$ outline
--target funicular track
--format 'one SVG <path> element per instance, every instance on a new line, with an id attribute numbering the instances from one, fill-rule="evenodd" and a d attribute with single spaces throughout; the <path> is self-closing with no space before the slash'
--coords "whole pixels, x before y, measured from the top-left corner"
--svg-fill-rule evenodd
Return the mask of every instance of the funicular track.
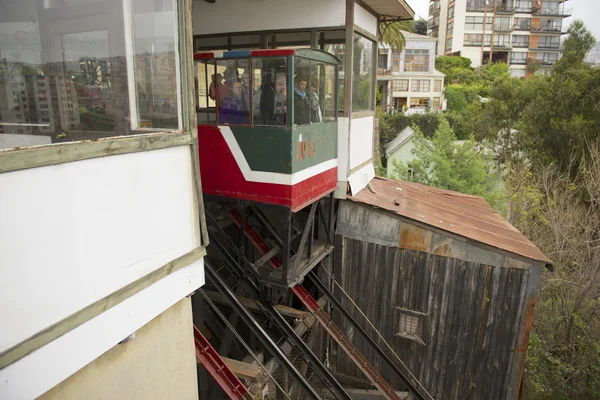
<path id="1" fill-rule="evenodd" d="M 256 263 L 253 264 L 243 257 L 233 242 L 217 225 L 213 215 L 208 215 L 209 224 L 213 226 L 211 240 L 218 248 L 219 257 L 229 259 L 229 272 L 235 274 L 243 286 L 251 286 L 252 297 L 261 303 L 264 308 L 272 310 L 268 314 L 275 319 L 284 334 L 292 339 L 294 346 L 299 345 L 307 359 L 313 361 L 312 368 L 317 367 L 323 381 L 328 381 L 335 389 L 334 398 L 351 398 L 348 394 L 318 359 L 315 360 L 310 349 L 295 335 L 293 330 L 272 306 L 266 301 L 260 285 L 261 277 L 256 270 Z M 295 284 L 291 290 L 342 349 L 386 399 L 399 400 L 399 396 L 344 334 L 327 313 L 315 300 L 301 284 Z M 305 273 L 330 303 L 337 310 L 349 321 L 376 352 L 404 383 L 414 398 L 429 400 L 433 398 L 409 371 L 387 343 L 387 347 L 396 358 L 396 362 L 380 347 L 320 280 L 314 270 Z M 259 233 L 254 230 L 236 210 L 230 208 L 229 213 L 234 224 L 243 231 L 247 239 L 262 256 L 259 261 L 260 265 L 269 264 L 274 271 L 281 267 L 283 263 L 277 256 L 284 244 L 273 226 L 266 226 L 279 246 L 268 246 Z M 361 315 L 374 330 L 378 333 L 363 313 L 359 311 Z M 269 224 L 263 215 L 261 224 Z M 302 242 L 306 241 L 306 235 L 302 234 Z M 313 207 L 311 214 L 315 212 Z M 379 335 L 380 340 L 384 339 Z"/>
<path id="2" fill-rule="evenodd" d="M 227 272 L 235 276 L 240 284 L 258 303 L 265 314 L 270 320 L 285 336 L 319 378 L 330 390 L 336 399 L 352 399 L 331 373 L 314 354 L 291 327 L 274 306 L 261 299 L 260 291 L 255 281 L 258 277 L 237 263 L 236 259 L 223 248 L 223 238 L 211 237 L 212 252 L 226 266 Z M 309 397 L 315 399 L 322 399 L 320 393 L 315 389 L 282 351 L 245 306 L 241 303 L 235 294 L 210 263 L 204 262 L 208 280 L 222 293 L 226 296 L 234 309 L 265 347 L 276 357 L 278 362 L 286 369 L 303 388 Z"/>

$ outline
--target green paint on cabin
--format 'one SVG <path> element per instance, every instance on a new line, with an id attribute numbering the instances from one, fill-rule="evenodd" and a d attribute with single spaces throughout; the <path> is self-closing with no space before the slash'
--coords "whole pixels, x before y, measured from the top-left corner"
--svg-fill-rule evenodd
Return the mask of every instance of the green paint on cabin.
<path id="1" fill-rule="evenodd" d="M 337 122 L 329 122 L 300 126 L 295 126 L 292 132 L 292 145 L 291 152 L 293 172 L 298 172 L 328 160 L 337 158 Z"/>
<path id="2" fill-rule="evenodd" d="M 231 129 L 248 163 L 251 170 L 256 171 L 271 172 L 288 174 L 292 174 L 292 163 L 290 158 L 291 138 L 292 137 L 291 128 L 287 127 L 263 127 L 255 126 L 251 127 L 233 126 Z"/>

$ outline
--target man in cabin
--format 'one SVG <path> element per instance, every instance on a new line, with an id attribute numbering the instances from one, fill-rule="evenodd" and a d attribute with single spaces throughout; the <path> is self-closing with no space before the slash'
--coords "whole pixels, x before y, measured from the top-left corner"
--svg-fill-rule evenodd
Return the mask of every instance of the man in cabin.
<path id="1" fill-rule="evenodd" d="M 230 90 L 228 91 L 228 95 L 222 98 L 222 106 L 219 115 L 219 124 L 228 125 L 249 125 L 249 118 L 247 106 L 246 107 L 247 101 L 244 101 L 242 97 L 243 91 L 241 80 L 236 80 L 231 83 Z"/>
<path id="2" fill-rule="evenodd" d="M 295 76 L 294 85 L 294 124 L 299 125 L 304 125 L 310 123 L 310 105 L 308 97 L 306 90 L 308 82 L 307 76 L 303 74 L 299 74 Z"/>
<path id="3" fill-rule="evenodd" d="M 286 80 L 285 75 L 278 76 L 274 85 L 272 82 L 273 74 L 270 72 L 266 72 L 263 77 L 264 84 L 262 85 L 260 91 L 256 94 L 259 94 L 258 105 L 259 103 L 259 119 L 263 125 L 285 126 L 287 114 L 287 99 Z"/>

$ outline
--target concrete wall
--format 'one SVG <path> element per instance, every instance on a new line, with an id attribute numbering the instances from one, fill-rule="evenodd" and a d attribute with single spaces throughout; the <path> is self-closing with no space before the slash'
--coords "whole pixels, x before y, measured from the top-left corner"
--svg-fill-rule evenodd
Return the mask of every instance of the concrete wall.
<path id="1" fill-rule="evenodd" d="M 375 36 L 379 35 L 378 34 L 378 22 L 376 17 L 368 11 L 358 4 L 354 4 L 354 24 L 370 33 Z"/>
<path id="2" fill-rule="evenodd" d="M 190 299 L 186 297 L 135 332 L 135 338 L 123 344 L 118 344 L 106 353 L 42 396 L 39 400 L 69 400 L 90 399 L 101 400 L 128 399 L 161 400 L 170 399 L 193 400 L 198 398 L 195 355 L 193 336 L 191 305 Z"/>
<path id="3" fill-rule="evenodd" d="M 373 140 L 374 120 L 374 116 L 366 116 L 368 117 L 357 118 L 353 118 L 351 123 L 349 164 L 351 170 L 372 159 L 373 155 Z"/>
<path id="4" fill-rule="evenodd" d="M 291 0 L 219 0 L 214 3 L 210 3 L 203 1 L 193 1 L 193 31 L 195 35 L 233 32 L 256 31 L 279 29 L 291 29 L 343 26 L 345 25 L 345 12 L 346 2 L 342 0 L 304 0 L 300 2 Z"/>
<path id="5" fill-rule="evenodd" d="M 200 246 L 198 207 L 193 180 L 192 154 L 189 145 L 171 148 L 103 157 L 0 174 L 0 294 L 0 353 L 24 346 L 32 349 L 0 370 L 0 399 L 23 400 L 38 397 L 105 353 L 130 334 L 204 284 L 203 259 L 181 266 L 153 284 L 116 301 L 112 295 L 154 273 L 167 271 L 170 262 Z"/>
<path id="6" fill-rule="evenodd" d="M 183 146 L 166 149 L 99 158 L 0 174 L 0 293 L 0 316 L 5 328 L 0 333 L 0 352 L 8 348 L 146 275 L 199 246 L 198 210 L 194 194 L 190 147 Z"/>

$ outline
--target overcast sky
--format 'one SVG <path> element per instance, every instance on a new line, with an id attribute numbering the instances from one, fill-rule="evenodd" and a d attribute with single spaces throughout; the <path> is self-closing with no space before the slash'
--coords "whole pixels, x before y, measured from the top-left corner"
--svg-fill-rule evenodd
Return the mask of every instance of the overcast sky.
<path id="1" fill-rule="evenodd" d="M 570 0 L 565 2 L 565 8 L 569 9 L 573 9 L 573 17 L 568 18 L 565 22 L 567 27 L 574 19 L 578 18 L 583 20 L 587 28 L 590 29 L 598 41 L 600 41 L 600 0 Z M 427 20 L 428 14 L 428 10 L 429 0 L 407 0 L 408 4 L 412 7 L 416 15 L 420 16 Z M 489 0 L 491 5 L 493 0 Z"/>

